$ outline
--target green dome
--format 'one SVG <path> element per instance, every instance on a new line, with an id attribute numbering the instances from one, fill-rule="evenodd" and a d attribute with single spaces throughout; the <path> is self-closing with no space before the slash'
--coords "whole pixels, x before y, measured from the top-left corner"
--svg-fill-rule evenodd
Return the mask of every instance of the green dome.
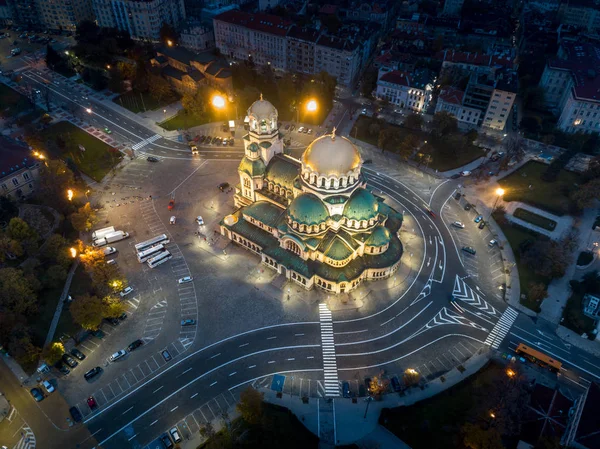
<path id="1" fill-rule="evenodd" d="M 259 147 L 256 143 L 252 143 L 248 145 L 248 150 L 252 152 L 257 152 L 259 151 Z"/>
<path id="2" fill-rule="evenodd" d="M 344 209 L 343 215 L 350 220 L 368 220 L 377 217 L 379 209 L 379 204 L 374 195 L 366 189 L 358 188 L 353 194 L 348 201 Z"/>
<path id="3" fill-rule="evenodd" d="M 240 163 L 238 170 L 246 173 L 252 177 L 263 176 L 266 171 L 266 167 L 262 159 L 251 160 L 246 157 L 244 157 Z"/>
<path id="4" fill-rule="evenodd" d="M 313 194 L 308 193 L 304 193 L 295 198 L 291 203 L 287 211 L 288 215 L 292 220 L 305 225 L 319 225 L 327 220 L 329 216 L 328 210 L 320 199 Z"/>
<path id="5" fill-rule="evenodd" d="M 364 244 L 367 246 L 372 246 L 377 247 L 384 246 L 390 242 L 391 236 L 389 231 L 385 226 L 380 225 L 375 227 L 371 234 Z"/>

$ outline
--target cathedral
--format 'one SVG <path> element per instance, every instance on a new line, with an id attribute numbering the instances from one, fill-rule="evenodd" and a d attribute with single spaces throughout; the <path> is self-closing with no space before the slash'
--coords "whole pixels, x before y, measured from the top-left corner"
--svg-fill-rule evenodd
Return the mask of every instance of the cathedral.
<path id="1" fill-rule="evenodd" d="M 368 190 L 361 173 L 362 162 L 358 149 L 347 139 L 333 133 L 316 138 L 305 150 L 300 160 L 284 154 L 282 137 L 278 129 L 278 113 L 274 106 L 262 97 L 248 109 L 249 131 L 244 137 L 245 155 L 238 168 L 240 184 L 236 186 L 234 200 L 237 211 L 221 220 L 220 227 L 222 235 L 260 256 L 264 264 L 306 289 L 317 287 L 332 293 L 345 293 L 353 290 L 365 280 L 376 280 L 389 277 L 398 269 L 403 250 L 398 235 L 404 217 Z"/>

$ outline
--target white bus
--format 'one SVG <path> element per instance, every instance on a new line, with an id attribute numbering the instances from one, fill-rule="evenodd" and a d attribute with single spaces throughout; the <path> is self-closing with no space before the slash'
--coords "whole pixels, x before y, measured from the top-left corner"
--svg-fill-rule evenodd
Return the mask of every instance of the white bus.
<path id="1" fill-rule="evenodd" d="M 157 255 L 164 250 L 165 250 L 165 246 L 163 244 L 159 244 L 157 245 L 149 248 L 143 251 L 137 253 L 137 258 L 139 263 L 143 263 L 155 256 Z"/>
<path id="2" fill-rule="evenodd" d="M 171 259 L 172 257 L 171 253 L 169 251 L 165 250 L 147 261 L 148 267 L 153 268 Z"/>
<path id="3" fill-rule="evenodd" d="M 165 244 L 169 243 L 169 239 L 166 234 L 162 234 L 146 241 L 139 243 L 134 246 L 135 250 L 139 253 L 151 247 L 160 244 L 166 245 Z"/>

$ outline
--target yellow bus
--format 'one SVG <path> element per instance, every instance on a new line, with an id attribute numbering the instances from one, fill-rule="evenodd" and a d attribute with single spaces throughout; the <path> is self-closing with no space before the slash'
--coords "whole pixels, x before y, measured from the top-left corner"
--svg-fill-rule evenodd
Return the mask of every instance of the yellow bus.
<path id="1" fill-rule="evenodd" d="M 557 361 L 537 350 L 531 348 L 522 343 L 520 343 L 516 349 L 516 353 L 523 355 L 529 360 L 542 366 L 547 367 L 552 371 L 559 372 L 562 366 L 561 362 Z"/>

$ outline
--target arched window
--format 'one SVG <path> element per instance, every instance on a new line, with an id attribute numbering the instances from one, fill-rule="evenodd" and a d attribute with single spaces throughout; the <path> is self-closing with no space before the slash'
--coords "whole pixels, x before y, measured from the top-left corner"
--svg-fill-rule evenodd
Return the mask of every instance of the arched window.
<path id="1" fill-rule="evenodd" d="M 325 187 L 325 178 L 321 178 L 321 183 L 320 187 Z"/>
<path id="2" fill-rule="evenodd" d="M 249 188 L 251 187 L 251 183 L 250 179 L 246 178 L 244 178 L 244 187 Z"/>
<path id="3" fill-rule="evenodd" d="M 293 241 L 289 240 L 287 241 L 286 242 L 286 249 L 298 255 L 301 255 L 301 250 L 298 244 Z"/>
<path id="4" fill-rule="evenodd" d="M 334 180 L 333 177 L 330 181 L 330 188 L 334 188 Z"/>

